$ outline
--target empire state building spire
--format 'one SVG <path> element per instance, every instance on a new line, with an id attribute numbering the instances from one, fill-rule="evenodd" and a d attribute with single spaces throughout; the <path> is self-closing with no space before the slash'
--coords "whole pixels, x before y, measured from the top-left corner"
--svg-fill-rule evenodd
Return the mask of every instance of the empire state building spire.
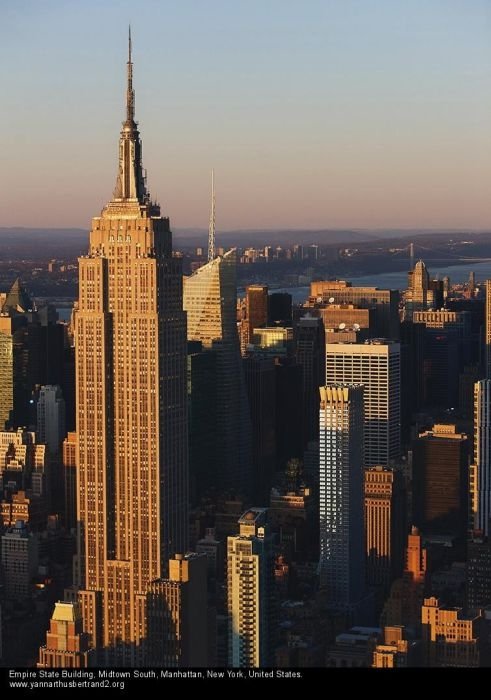
<path id="1" fill-rule="evenodd" d="M 169 218 L 160 215 L 160 208 L 150 201 L 143 177 L 140 137 L 134 115 L 131 43 L 129 36 L 127 67 L 126 108 L 119 143 L 119 171 L 114 197 L 92 221 L 88 254 L 79 259 L 79 301 L 75 316 L 76 337 L 77 493 L 78 553 L 76 579 L 85 632 L 90 635 L 100 664 L 111 666 L 163 666 L 168 662 L 164 645 L 160 640 L 167 607 L 166 579 L 171 557 L 188 550 L 187 336 L 182 297 L 182 259 L 173 255 Z"/>
<path id="2" fill-rule="evenodd" d="M 128 51 L 127 74 L 127 123 L 131 124 L 135 124 L 134 119 L 134 107 L 135 95 L 133 87 L 133 74 L 132 51 L 131 31 L 131 27 L 129 27 L 128 42 Z"/>
<path id="3" fill-rule="evenodd" d="M 137 123 L 134 118 L 135 93 L 133 87 L 133 73 L 131 28 L 129 28 L 128 44 L 126 107 L 126 119 L 123 123 L 119 143 L 119 166 L 116 184 L 113 195 L 113 199 L 119 202 L 124 201 L 138 202 L 144 204 L 150 204 L 150 196 L 146 189 L 145 177 L 142 162 L 142 148 Z"/>

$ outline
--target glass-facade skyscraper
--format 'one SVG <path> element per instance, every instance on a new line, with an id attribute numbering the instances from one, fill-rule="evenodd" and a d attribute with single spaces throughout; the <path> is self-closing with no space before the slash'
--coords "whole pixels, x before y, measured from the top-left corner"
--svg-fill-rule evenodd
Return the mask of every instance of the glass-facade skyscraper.
<path id="1" fill-rule="evenodd" d="M 363 387 L 345 384 L 333 384 L 320 388 L 320 473 L 319 477 L 320 541 L 320 583 L 327 591 L 329 608 L 346 611 L 355 608 L 363 596 L 365 575 L 364 568 L 363 468 L 363 436 L 364 430 Z"/>
<path id="2" fill-rule="evenodd" d="M 243 370 L 241 360 L 236 318 L 236 253 L 234 249 L 211 260 L 184 280 L 184 308 L 187 313 L 187 336 L 189 341 L 200 341 L 205 349 L 216 350 L 216 426 L 218 438 L 216 445 L 216 470 L 213 476 L 213 485 L 221 489 L 231 489 L 246 495 L 252 491 L 252 431 Z"/>

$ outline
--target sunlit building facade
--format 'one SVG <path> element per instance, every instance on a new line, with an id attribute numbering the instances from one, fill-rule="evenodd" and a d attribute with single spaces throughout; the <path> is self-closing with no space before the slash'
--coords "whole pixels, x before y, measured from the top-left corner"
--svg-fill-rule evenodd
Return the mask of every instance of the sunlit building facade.
<path id="1" fill-rule="evenodd" d="M 145 663 L 145 645 L 153 643 L 147 637 L 147 596 L 151 582 L 166 575 L 169 556 L 187 549 L 187 517 L 188 495 L 187 470 L 186 319 L 182 306 L 181 260 L 173 255 L 169 219 L 161 216 L 159 206 L 153 203 L 147 190 L 141 158 L 141 142 L 134 114 L 131 53 L 128 60 L 127 115 L 122 127 L 119 144 L 119 169 L 113 198 L 92 222 L 88 255 L 79 258 L 79 302 L 75 317 L 76 350 L 77 478 L 78 553 L 77 582 L 86 631 L 91 635 L 93 644 L 103 648 L 98 660 L 113 666 L 133 666 Z"/>
<path id="2" fill-rule="evenodd" d="M 326 380 L 327 384 L 339 382 L 353 384 L 363 384 L 365 388 L 364 399 L 365 433 L 365 467 L 389 466 L 392 461 L 398 459 L 400 455 L 400 343 L 375 338 L 362 344 L 336 343 L 327 343 L 326 366 Z"/>
<path id="3" fill-rule="evenodd" d="M 268 530 L 266 509 L 258 508 L 251 508 L 242 515 L 239 521 L 239 536 L 228 537 L 227 544 L 228 616 L 228 664 L 233 667 L 258 667 L 271 665 L 274 652 L 274 558 L 273 539 Z"/>
<path id="4" fill-rule="evenodd" d="M 246 494 L 251 492 L 252 448 L 252 432 L 244 377 L 241 360 L 236 318 L 236 253 L 234 249 L 211 260 L 184 280 L 184 308 L 187 313 L 188 324 L 187 337 L 189 341 L 200 341 L 205 349 L 213 348 L 216 352 L 216 429 L 219 436 L 216 445 L 216 465 L 213 485 L 222 489 L 233 489 Z"/>
<path id="5" fill-rule="evenodd" d="M 46 636 L 46 644 L 40 648 L 38 668 L 84 668 L 90 666 L 95 659 L 95 650 L 91 649 L 89 636 L 83 630 L 83 622 L 80 604 L 71 602 L 57 602 L 50 623 L 50 628 Z"/>

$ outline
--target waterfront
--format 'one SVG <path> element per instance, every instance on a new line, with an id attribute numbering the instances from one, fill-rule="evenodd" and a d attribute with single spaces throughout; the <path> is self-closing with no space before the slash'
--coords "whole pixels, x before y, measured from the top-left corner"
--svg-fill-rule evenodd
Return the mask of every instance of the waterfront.
<path id="1" fill-rule="evenodd" d="M 451 283 L 462 283 L 468 280 L 470 271 L 475 271 L 476 282 L 481 282 L 487 279 L 491 279 L 491 259 L 484 262 L 455 265 L 439 268 L 429 268 L 430 277 L 440 279 L 445 276 L 449 276 Z M 376 287 L 402 290 L 407 288 L 407 271 L 393 271 L 359 276 L 345 277 L 355 286 L 372 286 Z M 301 303 L 307 299 L 310 291 L 310 286 L 297 286 L 277 288 L 270 287 L 270 293 L 281 292 L 291 293 L 294 303 Z M 67 299 L 57 299 L 55 304 L 61 320 L 68 322 L 70 318 L 73 300 Z M 246 290 L 241 287 L 238 291 L 238 296 L 244 296 Z"/>
<path id="2" fill-rule="evenodd" d="M 491 279 L 491 259 L 484 262 L 455 265 L 442 268 L 429 268 L 430 277 L 440 279 L 448 275 L 451 283 L 462 283 L 468 280 L 470 271 L 474 271 L 476 276 L 476 282 L 481 282 L 487 279 Z M 407 271 L 397 271 L 395 272 L 382 272 L 377 274 L 365 275 L 357 277 L 347 277 L 348 280 L 352 282 L 354 286 L 372 286 L 380 288 L 398 289 L 402 290 L 407 288 Z M 270 292 L 287 292 L 291 294 L 294 303 L 302 303 L 309 296 L 310 286 L 302 286 L 300 287 L 294 287 L 275 289 L 271 289 Z"/>

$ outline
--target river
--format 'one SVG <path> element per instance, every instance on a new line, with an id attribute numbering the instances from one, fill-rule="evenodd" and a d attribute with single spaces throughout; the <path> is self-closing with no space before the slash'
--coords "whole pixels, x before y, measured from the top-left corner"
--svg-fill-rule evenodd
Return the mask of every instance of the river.
<path id="1" fill-rule="evenodd" d="M 448 267 L 429 269 L 430 277 L 442 279 L 445 275 L 449 277 L 451 283 L 462 283 L 468 280 L 470 271 L 475 271 L 476 282 L 481 282 L 487 279 L 491 279 L 491 260 L 483 262 L 449 266 Z M 353 283 L 354 286 L 373 286 L 381 288 L 396 289 L 402 290 L 407 288 L 407 271 L 397 271 L 345 278 Z M 309 295 L 310 289 L 309 285 L 300 287 L 295 287 L 275 289 L 270 289 L 270 293 L 277 292 L 287 292 L 291 294 L 294 303 L 300 303 L 306 300 Z"/>
<path id="2" fill-rule="evenodd" d="M 440 268 L 429 269 L 430 276 L 441 278 L 449 275 L 451 283 L 462 283 L 468 280 L 470 271 L 475 271 L 476 283 L 491 278 L 491 260 L 485 262 L 456 265 Z M 407 271 L 395 271 L 347 278 L 356 286 L 373 286 L 381 288 L 398 289 L 402 290 L 407 288 Z M 276 288 L 270 288 L 270 293 L 279 292 L 287 292 L 292 295 L 293 303 L 303 303 L 309 295 L 310 286 L 298 286 L 300 287 Z M 60 320 L 70 321 L 71 307 L 57 307 Z M 239 296 L 244 296 L 244 289 L 239 289 Z"/>

